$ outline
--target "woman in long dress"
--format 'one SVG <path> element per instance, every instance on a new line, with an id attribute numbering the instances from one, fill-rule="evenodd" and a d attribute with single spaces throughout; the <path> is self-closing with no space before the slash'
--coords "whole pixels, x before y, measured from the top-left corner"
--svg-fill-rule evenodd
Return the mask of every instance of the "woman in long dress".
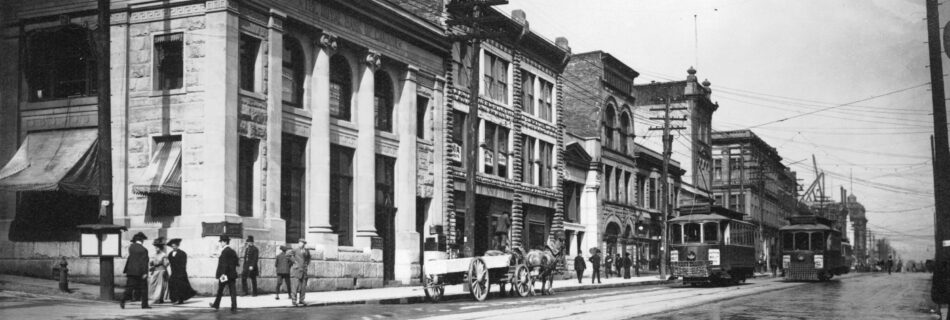
<path id="1" fill-rule="evenodd" d="M 176 238 L 168 241 L 168 246 L 172 249 L 168 256 L 168 260 L 170 264 L 170 270 L 171 272 L 168 285 L 169 291 L 170 302 L 177 304 L 182 304 L 187 300 L 193 297 L 196 293 L 190 285 L 187 272 L 187 254 L 179 248 L 181 240 Z"/>
<path id="2" fill-rule="evenodd" d="M 167 288 L 167 280 L 168 276 L 167 269 L 169 262 L 164 249 L 165 247 L 164 237 L 160 237 L 154 240 L 153 245 L 156 251 L 149 263 L 150 267 L 149 278 L 149 299 L 156 304 L 163 303 L 167 298 L 168 291 Z"/>

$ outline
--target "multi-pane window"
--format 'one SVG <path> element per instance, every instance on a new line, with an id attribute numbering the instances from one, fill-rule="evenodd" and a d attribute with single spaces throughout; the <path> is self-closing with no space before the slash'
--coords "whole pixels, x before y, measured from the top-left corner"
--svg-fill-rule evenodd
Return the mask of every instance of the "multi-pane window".
<path id="1" fill-rule="evenodd" d="M 508 159 L 508 143 L 509 129 L 486 121 L 484 129 L 484 155 L 483 160 L 484 164 L 483 172 L 500 176 L 501 177 L 507 177 Z"/>
<path id="2" fill-rule="evenodd" d="M 241 137 L 239 141 L 238 170 L 237 182 L 238 188 L 238 215 L 248 217 L 253 215 L 253 209 L 254 171 L 254 165 L 257 161 L 258 155 L 258 140 Z"/>
<path id="3" fill-rule="evenodd" d="M 284 104 L 290 106 L 298 108 L 302 107 L 304 72 L 304 57 L 302 48 L 298 41 L 294 38 L 290 36 L 284 36 L 283 41 L 282 68 L 282 99 Z"/>
<path id="4" fill-rule="evenodd" d="M 465 149 L 467 139 L 467 114 L 458 110 L 453 110 L 452 116 L 453 122 L 453 127 L 451 139 L 452 141 L 451 149 L 449 155 L 450 161 L 464 168 L 466 162 Z"/>
<path id="5" fill-rule="evenodd" d="M 524 112 L 532 115 L 535 114 L 535 98 L 534 85 L 536 77 L 535 75 L 527 71 L 522 69 L 521 71 L 522 89 L 522 107 Z"/>
<path id="6" fill-rule="evenodd" d="M 303 219 L 306 166 L 306 139 L 298 136 L 283 134 L 281 144 L 281 207 L 280 213 L 286 224 L 285 228 L 286 242 L 294 242 L 303 236 Z"/>
<path id="7" fill-rule="evenodd" d="M 453 54 L 453 79 L 457 88 L 465 91 L 469 91 L 470 84 L 473 71 L 471 64 L 473 48 L 469 44 L 457 42 L 453 44 L 452 56 Z"/>
<path id="8" fill-rule="evenodd" d="M 535 153 L 536 139 L 528 136 L 523 136 L 522 157 L 522 182 L 530 184 L 535 184 L 536 182 L 534 174 L 535 162 L 534 163 L 535 158 L 534 153 Z"/>
<path id="9" fill-rule="evenodd" d="M 353 242 L 352 221 L 353 185 L 353 158 L 354 150 L 344 147 L 336 145 L 331 145 L 330 152 L 330 169 L 331 173 L 330 182 L 330 206 L 329 210 L 331 227 L 338 236 L 338 245 L 343 246 L 351 246 Z"/>
<path id="10" fill-rule="evenodd" d="M 496 147 L 495 146 L 495 139 L 496 125 L 492 123 L 486 121 L 484 128 L 484 137 L 483 144 L 484 148 L 483 153 L 484 156 L 483 161 L 484 165 L 483 172 L 490 174 L 494 174 L 495 162 L 494 160 Z"/>
<path id="11" fill-rule="evenodd" d="M 173 34 L 156 35 L 154 38 L 154 52 L 155 84 L 157 90 L 169 90 L 182 88 L 184 68 L 183 61 L 183 33 L 171 33 Z"/>
<path id="12" fill-rule="evenodd" d="M 553 115 L 553 84 L 549 82 L 539 78 L 539 83 L 540 95 L 538 101 L 539 117 L 544 120 L 548 121 L 552 121 Z"/>
<path id="13" fill-rule="evenodd" d="M 336 55 L 331 58 L 330 65 L 330 88 L 329 107 L 331 117 L 343 120 L 350 121 L 351 117 L 352 79 L 352 75 L 350 66 L 346 59 L 340 55 Z"/>
<path id="14" fill-rule="evenodd" d="M 240 89 L 248 91 L 256 91 L 256 78 L 258 67 L 258 57 L 260 48 L 261 40 L 255 37 L 245 34 L 241 34 L 239 40 L 239 85 Z"/>
<path id="15" fill-rule="evenodd" d="M 740 157 L 731 157 L 729 160 L 730 177 L 730 181 L 734 181 L 738 182 L 742 177 L 742 165 L 743 159 Z"/>
<path id="16" fill-rule="evenodd" d="M 508 103 L 508 85 L 507 81 L 508 67 L 508 62 L 490 53 L 485 53 L 483 69 L 485 89 L 484 91 L 491 100 L 502 103 Z"/>
<path id="17" fill-rule="evenodd" d="M 712 161 L 714 161 L 714 172 L 713 170 L 714 175 L 713 176 L 714 180 L 720 180 L 722 179 L 723 171 L 722 173 L 723 169 L 722 159 L 720 158 L 716 158 Z"/>
<path id="18" fill-rule="evenodd" d="M 541 141 L 538 142 L 540 157 L 540 164 L 538 184 L 543 187 L 553 187 L 553 167 L 552 163 L 553 153 L 553 144 Z"/>
<path id="19" fill-rule="evenodd" d="M 392 81 L 388 73 L 381 71 L 377 71 L 374 77 L 374 106 L 375 128 L 381 131 L 392 132 L 393 128 L 393 102 L 394 97 Z"/>
<path id="20" fill-rule="evenodd" d="M 29 97 L 31 101 L 58 99 L 74 96 L 82 96 L 95 95 L 97 88 L 96 55 L 91 40 L 91 31 L 75 25 L 70 25 L 60 29 L 39 30 L 31 33 L 27 38 L 26 65 L 25 75 L 29 91 Z"/>

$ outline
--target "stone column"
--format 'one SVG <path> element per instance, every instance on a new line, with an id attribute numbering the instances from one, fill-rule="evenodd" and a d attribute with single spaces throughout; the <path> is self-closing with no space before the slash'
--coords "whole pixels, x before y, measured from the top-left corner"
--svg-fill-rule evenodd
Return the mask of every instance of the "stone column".
<path id="1" fill-rule="evenodd" d="M 226 220 L 237 222 L 242 220 L 237 215 L 237 176 L 238 140 L 237 136 L 238 116 L 238 45 L 239 41 L 238 18 L 235 14 L 227 10 L 222 9 L 205 14 L 207 29 L 203 37 L 207 48 L 217 48 L 217 50 L 207 50 L 204 60 L 207 61 L 201 79 L 208 79 L 204 85 L 204 102 L 205 128 L 198 158 L 204 162 L 201 168 L 200 178 L 189 185 L 189 180 L 183 181 L 183 190 L 198 188 L 200 201 L 204 208 L 203 213 L 207 222 L 220 222 Z"/>
<path id="2" fill-rule="evenodd" d="M 264 175 L 262 214 L 261 218 L 265 221 L 264 228 L 270 229 L 267 233 L 271 240 L 284 241 L 285 225 L 280 218 L 281 178 L 282 124 L 283 107 L 282 80 L 283 27 L 286 14 L 272 8 L 268 31 L 269 45 L 267 57 L 268 61 L 268 73 L 266 134 L 262 171 Z"/>
<path id="3" fill-rule="evenodd" d="M 417 158 L 416 134 L 417 126 L 416 118 L 417 98 L 417 68 L 410 66 L 401 80 L 400 100 L 395 115 L 395 129 L 400 140 L 396 163 L 396 175 L 395 204 L 398 209 L 395 219 L 396 231 L 395 279 L 401 281 L 405 284 L 409 284 L 413 276 L 419 273 L 412 273 L 412 264 L 419 264 L 419 234 L 415 229 L 416 220 Z"/>
<path id="4" fill-rule="evenodd" d="M 307 183 L 308 187 L 305 223 L 307 243 L 312 243 L 319 253 L 322 249 L 327 257 L 335 257 L 338 240 L 338 235 L 333 232 L 329 219 L 330 159 L 330 142 L 329 138 L 330 116 L 329 104 L 330 98 L 330 60 L 337 48 L 337 36 L 328 33 L 320 34 L 314 45 L 314 63 L 311 75 L 309 110 L 312 116 L 309 141 L 309 154 L 307 168 Z"/>
<path id="5" fill-rule="evenodd" d="M 375 73 L 381 65 L 381 55 L 377 52 L 370 50 L 365 55 L 360 64 L 359 79 L 355 117 L 358 130 L 357 145 L 354 158 L 355 166 L 354 218 L 356 227 L 356 236 L 353 243 L 355 247 L 367 250 L 371 248 L 371 239 L 377 236 L 375 225 L 375 121 L 374 107 Z"/>
<path id="6" fill-rule="evenodd" d="M 127 172 L 128 158 L 128 108 L 127 104 L 128 98 L 128 53 L 128 13 L 115 13 L 111 15 L 110 37 L 111 41 L 110 50 L 110 60 L 111 70 L 110 75 L 111 101 L 111 114 L 112 168 L 113 176 L 112 187 L 114 220 L 116 224 L 127 225 L 128 217 L 127 207 L 129 186 L 129 176 Z M 12 114 L 8 118 L 15 122 L 17 117 Z M 15 130 L 17 125 L 11 125 L 9 130 Z M 15 133 L 8 137 L 17 137 Z M 2 239 L 8 239 L 5 235 Z"/>
<path id="7" fill-rule="evenodd" d="M 447 118 L 451 111 L 445 100 L 444 93 L 446 82 L 445 78 L 437 77 L 435 81 L 431 105 L 432 125 L 432 139 L 434 146 L 432 169 L 435 173 L 433 185 L 434 190 L 423 232 L 422 237 L 437 237 L 437 235 L 430 233 L 431 227 L 437 225 L 443 227 L 443 234 L 448 234 L 448 225 L 446 205 L 446 188 L 447 180 L 443 168 L 445 167 L 444 163 L 448 161 L 446 154 Z M 426 260 L 447 258 L 446 251 L 425 251 L 423 259 Z"/>

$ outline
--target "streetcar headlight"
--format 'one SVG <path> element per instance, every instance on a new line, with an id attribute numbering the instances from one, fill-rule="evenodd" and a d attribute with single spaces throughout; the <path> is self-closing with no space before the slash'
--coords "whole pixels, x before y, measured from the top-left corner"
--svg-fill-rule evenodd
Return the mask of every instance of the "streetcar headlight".
<path id="1" fill-rule="evenodd" d="M 696 254 L 694 252 L 690 251 L 687 256 L 687 258 L 690 262 L 691 261 L 695 260 L 696 256 Z"/>
<path id="2" fill-rule="evenodd" d="M 801 262 L 802 261 L 804 261 L 805 257 L 802 255 L 798 255 L 797 258 L 797 260 Z"/>

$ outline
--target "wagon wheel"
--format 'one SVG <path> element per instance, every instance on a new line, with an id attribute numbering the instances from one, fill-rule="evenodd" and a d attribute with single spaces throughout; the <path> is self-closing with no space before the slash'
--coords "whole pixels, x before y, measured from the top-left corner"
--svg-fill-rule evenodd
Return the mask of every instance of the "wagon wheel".
<path id="1" fill-rule="evenodd" d="M 440 279 L 435 275 L 426 275 L 424 282 L 424 291 L 426 296 L 430 301 L 435 302 L 439 302 L 444 294 L 444 288 L 441 283 L 441 279 Z"/>
<path id="2" fill-rule="evenodd" d="M 519 265 L 516 270 L 512 284 L 515 289 L 520 297 L 525 297 L 529 295 L 531 291 L 532 287 L 531 280 L 531 276 L 528 268 L 523 265 Z"/>
<path id="3" fill-rule="evenodd" d="M 489 279 L 489 270 L 484 261 L 480 258 L 473 259 L 469 269 L 468 278 L 470 286 L 470 295 L 477 301 L 483 301 L 487 298 L 490 284 Z"/>

